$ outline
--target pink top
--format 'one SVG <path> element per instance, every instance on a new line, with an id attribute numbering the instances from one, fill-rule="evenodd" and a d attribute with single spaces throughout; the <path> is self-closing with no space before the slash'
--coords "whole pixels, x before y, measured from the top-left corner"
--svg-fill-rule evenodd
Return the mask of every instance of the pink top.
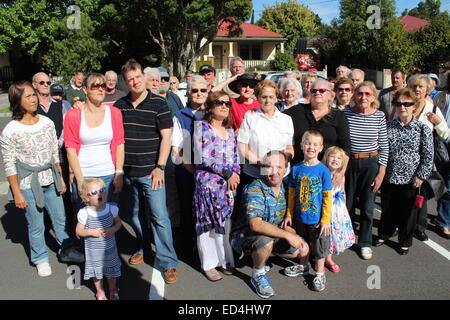
<path id="1" fill-rule="evenodd" d="M 66 148 L 75 148 L 78 156 L 81 145 L 80 138 L 81 114 L 81 109 L 72 109 L 68 111 L 64 120 L 64 142 Z M 124 130 L 123 126 L 122 113 L 118 108 L 114 107 L 110 107 L 111 113 L 111 119 L 113 134 L 113 138 L 110 145 L 112 159 L 114 164 L 116 163 L 116 155 L 117 147 L 125 143 L 124 136 Z"/>
<path id="2" fill-rule="evenodd" d="M 254 101 L 250 104 L 241 103 L 239 102 L 239 98 L 235 99 L 233 97 L 231 100 L 232 103 L 231 114 L 233 126 L 237 131 L 239 129 L 243 120 L 245 113 L 250 110 L 254 109 L 258 109 L 261 107 L 260 106 L 259 102 L 255 99 L 252 100 Z"/>

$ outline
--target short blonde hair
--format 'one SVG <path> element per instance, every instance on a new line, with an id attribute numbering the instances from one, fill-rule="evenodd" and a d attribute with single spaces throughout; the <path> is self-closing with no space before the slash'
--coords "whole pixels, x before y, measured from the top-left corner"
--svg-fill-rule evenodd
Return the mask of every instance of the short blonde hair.
<path id="1" fill-rule="evenodd" d="M 318 131 L 314 130 L 307 130 L 309 131 L 305 131 L 303 135 L 301 140 L 301 144 L 303 144 L 306 140 L 307 139 L 312 136 L 316 137 L 320 137 L 322 142 L 322 146 L 324 143 L 324 138 L 322 134 Z"/>
<path id="2" fill-rule="evenodd" d="M 329 160 L 330 155 L 335 154 L 340 154 L 342 158 L 342 163 L 340 168 L 336 170 L 338 171 L 336 172 L 340 172 L 346 167 L 348 159 L 345 152 L 342 148 L 336 146 L 332 146 L 325 151 L 322 161 L 322 163 L 326 165 L 327 167 L 328 158 Z"/>
<path id="3" fill-rule="evenodd" d="M 371 81 L 364 81 L 358 85 L 357 86 L 354 91 L 355 94 L 353 95 L 352 100 L 353 102 L 357 102 L 355 100 L 357 96 L 358 92 L 361 87 L 367 87 L 372 91 L 372 95 L 373 95 L 375 99 L 374 100 L 371 104 L 371 108 L 374 109 L 378 109 L 380 104 L 378 99 L 377 90 L 375 84 Z"/>
<path id="4" fill-rule="evenodd" d="M 426 86 L 427 91 L 427 95 L 431 93 L 433 89 L 433 84 L 431 78 L 430 78 L 425 74 L 415 74 L 408 79 L 407 83 L 409 88 L 412 88 L 412 86 L 417 84 L 422 81 L 424 81 Z"/>
<path id="5" fill-rule="evenodd" d="M 101 80 L 102 84 L 106 82 L 106 78 L 105 75 L 98 73 L 94 72 L 90 72 L 85 78 L 83 82 L 83 86 L 87 88 L 88 88 L 98 80 Z"/>
<path id="6" fill-rule="evenodd" d="M 258 83 L 255 88 L 255 96 L 257 97 L 261 94 L 263 89 L 266 87 L 270 87 L 274 89 L 277 97 L 279 96 L 279 90 L 275 82 L 274 82 L 270 80 L 263 80 L 259 82 Z"/>
<path id="7" fill-rule="evenodd" d="M 100 188 L 104 188 L 107 186 L 106 185 L 102 179 L 98 178 L 87 178 L 85 179 L 84 179 L 81 186 L 81 190 L 80 197 L 84 203 L 88 204 L 89 200 L 89 196 L 87 195 L 89 187 L 90 184 L 95 183 L 99 184 L 102 187 Z"/>

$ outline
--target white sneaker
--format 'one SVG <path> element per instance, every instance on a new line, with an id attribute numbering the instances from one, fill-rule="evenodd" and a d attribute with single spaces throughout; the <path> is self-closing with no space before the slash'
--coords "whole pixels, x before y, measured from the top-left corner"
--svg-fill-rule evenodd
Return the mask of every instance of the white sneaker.
<path id="1" fill-rule="evenodd" d="M 361 247 L 361 255 L 364 260 L 367 260 L 372 259 L 372 249 L 369 247 Z"/>
<path id="2" fill-rule="evenodd" d="M 52 273 L 51 267 L 49 263 L 47 262 L 43 262 L 45 263 L 40 263 L 36 265 L 38 271 L 38 275 L 41 277 L 47 277 L 51 275 Z"/>

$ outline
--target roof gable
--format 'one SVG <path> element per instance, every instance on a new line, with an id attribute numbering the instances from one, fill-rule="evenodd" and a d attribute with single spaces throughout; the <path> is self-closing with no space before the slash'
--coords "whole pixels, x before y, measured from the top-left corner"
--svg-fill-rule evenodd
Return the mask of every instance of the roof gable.
<path id="1" fill-rule="evenodd" d="M 286 40 L 282 35 L 263 28 L 249 23 L 244 22 L 239 26 L 242 30 L 242 34 L 236 38 L 265 38 L 263 39 L 271 38 L 275 39 Z M 231 22 L 223 21 L 220 26 L 217 33 L 216 38 L 227 38 L 230 33 L 229 27 Z"/>
<path id="2" fill-rule="evenodd" d="M 408 32 L 418 31 L 419 30 L 427 26 L 429 23 L 428 21 L 423 19 L 408 15 L 405 15 L 405 16 L 398 18 L 402 23 L 404 26 L 404 30 Z"/>

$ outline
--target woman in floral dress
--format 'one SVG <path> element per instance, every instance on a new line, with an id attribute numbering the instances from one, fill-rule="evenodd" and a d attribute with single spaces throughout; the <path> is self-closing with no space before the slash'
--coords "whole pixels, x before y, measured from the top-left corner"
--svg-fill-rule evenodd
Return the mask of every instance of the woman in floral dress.
<path id="1" fill-rule="evenodd" d="M 234 263 L 232 251 L 229 240 L 229 235 L 231 227 L 231 215 L 233 210 L 235 190 L 240 181 L 239 176 L 240 171 L 239 158 L 235 133 L 231 126 L 231 122 L 229 117 L 231 104 L 229 96 L 223 92 L 217 92 L 209 94 L 206 109 L 204 120 L 196 123 L 194 135 L 195 160 L 196 166 L 195 178 L 194 207 L 194 218 L 196 223 L 197 245 L 203 272 L 209 280 L 214 281 L 222 279 L 221 275 L 217 272 L 216 267 L 220 267 L 224 274 L 231 274 Z"/>

